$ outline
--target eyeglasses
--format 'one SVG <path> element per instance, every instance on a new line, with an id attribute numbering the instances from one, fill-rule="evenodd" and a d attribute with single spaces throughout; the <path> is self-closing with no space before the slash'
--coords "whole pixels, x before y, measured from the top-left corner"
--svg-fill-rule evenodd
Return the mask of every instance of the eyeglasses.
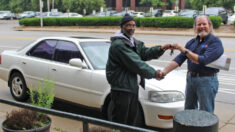
<path id="1" fill-rule="evenodd" d="M 124 27 L 131 28 L 136 28 L 136 25 L 135 24 L 131 25 L 133 24 L 127 24 L 123 26 L 126 26 Z"/>

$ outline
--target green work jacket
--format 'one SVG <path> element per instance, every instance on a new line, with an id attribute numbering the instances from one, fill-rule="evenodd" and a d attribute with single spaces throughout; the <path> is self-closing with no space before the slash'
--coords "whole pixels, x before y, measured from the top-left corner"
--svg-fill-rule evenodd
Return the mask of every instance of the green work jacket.
<path id="1" fill-rule="evenodd" d="M 135 39 L 134 38 L 135 47 L 131 46 L 130 41 L 129 41 L 125 38 L 119 37 L 121 36 L 118 36 L 111 38 L 112 44 L 111 42 L 111 46 L 109 50 L 109 55 L 106 67 L 106 77 L 108 81 L 111 86 L 111 90 L 130 92 L 136 94 L 138 94 L 139 87 L 139 83 L 144 89 L 145 85 L 144 79 L 147 78 L 147 79 L 156 78 L 156 70 L 145 62 L 146 61 L 159 58 L 164 52 L 165 51 L 161 50 L 161 46 L 156 46 L 149 48 L 144 46 L 144 43 Z M 137 75 L 139 75 L 141 79 L 138 79 Z"/>

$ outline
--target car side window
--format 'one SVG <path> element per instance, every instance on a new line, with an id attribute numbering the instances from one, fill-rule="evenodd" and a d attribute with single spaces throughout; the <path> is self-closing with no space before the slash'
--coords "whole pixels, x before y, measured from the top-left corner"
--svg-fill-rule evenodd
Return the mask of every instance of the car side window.
<path id="1" fill-rule="evenodd" d="M 54 49 L 56 45 L 57 41 L 55 40 L 44 40 L 40 42 L 27 53 L 27 55 L 36 57 L 46 59 L 51 60 L 53 55 Z"/>
<path id="2" fill-rule="evenodd" d="M 57 45 L 56 46 L 55 52 L 54 55 L 54 60 L 60 62 L 65 63 L 69 63 L 69 60 L 73 58 L 81 58 L 79 59 L 83 60 L 83 58 L 78 48 L 74 43 L 67 41 L 59 41 Z"/>

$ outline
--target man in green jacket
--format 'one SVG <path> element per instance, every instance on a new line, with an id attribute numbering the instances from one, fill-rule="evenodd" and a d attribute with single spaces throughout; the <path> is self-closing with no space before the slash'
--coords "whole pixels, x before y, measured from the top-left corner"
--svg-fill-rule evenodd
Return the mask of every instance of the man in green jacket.
<path id="1" fill-rule="evenodd" d="M 121 20 L 120 24 L 121 28 L 111 39 L 111 46 L 109 50 L 109 56 L 106 67 L 106 76 L 108 81 L 111 86 L 111 101 L 112 105 L 111 112 L 111 121 L 136 126 L 143 125 L 143 122 L 137 117 L 140 117 L 141 110 L 138 98 L 139 84 L 143 89 L 145 86 L 144 78 L 148 79 L 155 78 L 160 81 L 161 74 L 160 70 L 156 70 L 144 62 L 152 59 L 156 59 L 162 55 L 164 51 L 171 48 L 170 43 L 163 46 L 157 46 L 149 48 L 144 46 L 144 43 L 140 41 L 135 39 L 133 36 L 136 26 L 136 22 L 134 18 L 130 15 L 126 14 Z"/>

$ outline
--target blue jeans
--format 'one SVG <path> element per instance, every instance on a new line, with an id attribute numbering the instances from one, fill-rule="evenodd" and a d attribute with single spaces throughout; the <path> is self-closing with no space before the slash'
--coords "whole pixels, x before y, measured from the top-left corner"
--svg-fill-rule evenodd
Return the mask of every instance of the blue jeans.
<path id="1" fill-rule="evenodd" d="M 219 84 L 217 76 L 205 77 L 192 77 L 189 75 L 187 75 L 187 81 L 185 94 L 186 96 L 185 105 L 185 109 L 198 109 L 198 105 L 200 110 L 204 110 L 209 112 L 213 114 L 214 112 L 214 103 L 216 95 L 218 91 L 218 88 Z"/>

